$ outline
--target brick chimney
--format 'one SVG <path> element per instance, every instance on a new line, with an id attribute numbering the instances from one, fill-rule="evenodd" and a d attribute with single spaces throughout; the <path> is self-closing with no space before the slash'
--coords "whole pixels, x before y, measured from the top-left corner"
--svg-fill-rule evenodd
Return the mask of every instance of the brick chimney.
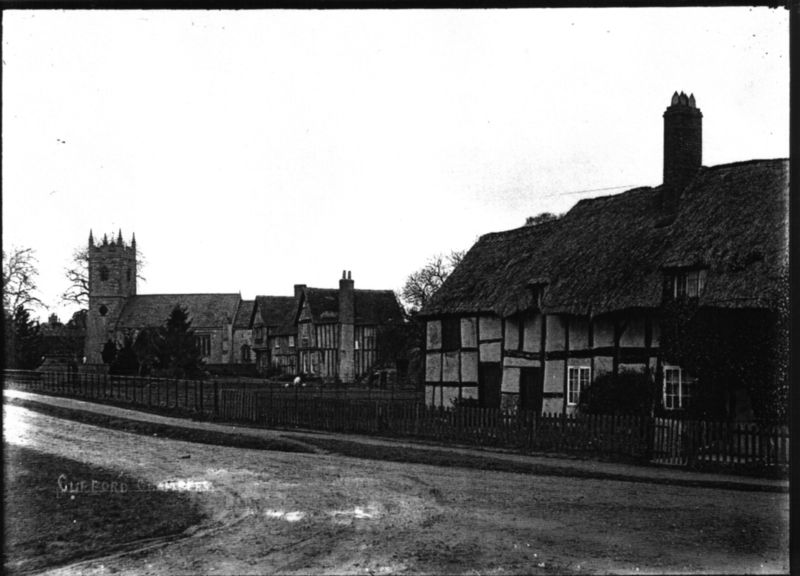
<path id="1" fill-rule="evenodd" d="M 355 341 L 354 326 L 354 282 L 351 277 L 351 271 L 343 271 L 342 277 L 339 282 L 339 305 L 338 318 L 340 330 L 339 339 L 339 362 L 338 377 L 344 382 L 353 382 L 355 377 L 354 366 Z"/>
<path id="2" fill-rule="evenodd" d="M 306 287 L 306 285 L 304 284 L 295 284 L 294 287 L 294 296 L 296 300 L 300 300 L 299 299 Z"/>
<path id="3" fill-rule="evenodd" d="M 664 113 L 664 154 L 662 207 L 667 213 L 675 212 L 681 194 L 702 165 L 702 113 L 696 105 L 694 96 L 676 92 L 672 97 L 671 104 Z"/>

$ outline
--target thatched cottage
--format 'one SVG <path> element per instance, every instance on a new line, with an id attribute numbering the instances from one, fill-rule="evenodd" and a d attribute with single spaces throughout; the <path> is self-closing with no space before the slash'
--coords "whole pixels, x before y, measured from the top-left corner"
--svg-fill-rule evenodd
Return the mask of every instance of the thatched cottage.
<path id="1" fill-rule="evenodd" d="M 689 300 L 699 308 L 737 310 L 776 310 L 780 296 L 780 279 L 788 267 L 788 159 L 757 160 L 707 167 L 701 166 L 702 116 L 693 97 L 676 93 L 664 115 L 664 180 L 662 186 L 636 188 L 620 194 L 581 201 L 558 220 L 482 236 L 421 313 L 426 322 L 426 403 L 445 407 L 460 399 L 477 398 L 482 406 L 519 406 L 542 412 L 570 413 L 577 409 L 582 393 L 602 374 L 630 370 L 642 372 L 659 388 L 661 410 L 679 410 L 689 403 L 697 383 L 692 373 L 666 360 L 661 345 L 661 312 L 668 301 Z"/>

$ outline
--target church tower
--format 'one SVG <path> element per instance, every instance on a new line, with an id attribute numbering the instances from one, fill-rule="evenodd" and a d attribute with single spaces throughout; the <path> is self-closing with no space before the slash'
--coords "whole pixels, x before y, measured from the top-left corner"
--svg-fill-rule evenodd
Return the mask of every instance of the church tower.
<path id="1" fill-rule="evenodd" d="M 88 246 L 88 277 L 89 307 L 87 317 L 87 329 L 84 354 L 86 364 L 102 364 L 102 349 L 108 340 L 116 341 L 115 332 L 118 319 L 128 298 L 136 295 L 136 276 L 137 268 L 135 235 L 132 236 L 131 244 L 125 246 L 120 229 L 117 239 L 109 240 L 105 234 L 102 240 L 96 244 L 90 230 Z"/>

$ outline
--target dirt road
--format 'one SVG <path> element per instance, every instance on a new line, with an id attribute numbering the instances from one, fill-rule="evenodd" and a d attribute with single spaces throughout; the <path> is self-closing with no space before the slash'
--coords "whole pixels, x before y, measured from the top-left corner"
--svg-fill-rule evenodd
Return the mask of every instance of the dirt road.
<path id="1" fill-rule="evenodd" d="M 208 518 L 191 535 L 179 541 L 69 566 L 53 572 L 63 574 L 169 574 L 190 573 L 227 574 L 308 573 L 319 574 L 450 573 L 483 574 L 551 573 L 788 572 L 788 495 L 600 480 L 551 477 L 354 459 L 330 455 L 270 452 L 202 445 L 130 434 L 44 416 L 19 407 L 4 405 L 4 440 L 119 471 L 156 483 L 174 479 L 209 482 L 212 491 L 198 494 Z"/>

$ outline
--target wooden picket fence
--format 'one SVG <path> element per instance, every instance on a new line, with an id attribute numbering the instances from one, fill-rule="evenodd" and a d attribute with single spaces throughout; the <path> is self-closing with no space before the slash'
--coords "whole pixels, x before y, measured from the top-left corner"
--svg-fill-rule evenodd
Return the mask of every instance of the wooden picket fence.
<path id="1" fill-rule="evenodd" d="M 5 370 L 3 375 L 6 386 L 31 391 L 122 404 L 192 416 L 272 428 L 300 428 L 326 431 L 424 439 L 439 442 L 508 448 L 523 451 L 556 452 L 616 456 L 660 464 L 698 468 L 759 471 L 786 471 L 789 465 L 790 437 L 788 427 L 758 423 L 742 423 L 595 414 L 539 414 L 529 411 L 508 412 L 490 408 L 464 407 L 430 407 L 415 401 L 391 401 L 303 394 L 298 390 L 284 390 L 222 387 L 216 381 L 155 379 L 95 374 L 29 372 Z"/>

